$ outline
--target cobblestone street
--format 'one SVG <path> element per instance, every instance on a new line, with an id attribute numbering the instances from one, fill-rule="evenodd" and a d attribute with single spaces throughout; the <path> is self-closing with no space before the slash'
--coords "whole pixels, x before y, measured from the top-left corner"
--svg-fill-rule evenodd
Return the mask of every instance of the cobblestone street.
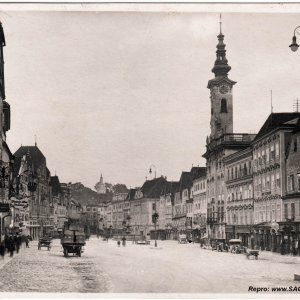
<path id="1" fill-rule="evenodd" d="M 0 288 L 1 292 L 80 292 L 110 292 L 110 288 L 109 281 L 100 270 L 93 262 L 93 258 L 88 256 L 76 257 L 72 257 L 64 258 L 59 240 L 54 240 L 51 250 L 47 251 L 44 247 L 40 252 L 37 248 L 37 241 L 32 241 L 29 249 L 22 248 L 19 254 L 16 254 L 12 259 L 6 256 L 4 260 L 0 262 L 0 267 L 3 266 L 0 270 Z"/>
<path id="2" fill-rule="evenodd" d="M 158 241 L 158 249 L 153 248 L 153 240 L 149 246 L 132 244 L 128 241 L 126 247 L 118 247 L 117 242 L 112 240 L 108 242 L 92 237 L 87 243 L 82 257 L 64 257 L 58 240 L 54 240 L 50 251 L 37 249 L 37 242 L 32 242 L 29 249 L 22 248 L 20 252 L 11 259 L 7 256 L 0 263 L 0 286 L 1 292 L 42 292 L 109 293 L 209 293 L 213 292 L 222 293 L 248 293 L 249 286 L 259 287 L 300 286 L 293 279 L 294 273 L 300 270 L 300 261 L 299 257 L 283 256 L 262 251 L 258 260 L 248 259 L 243 255 L 218 252 L 199 248 L 199 244 L 179 244 L 174 241 Z"/>

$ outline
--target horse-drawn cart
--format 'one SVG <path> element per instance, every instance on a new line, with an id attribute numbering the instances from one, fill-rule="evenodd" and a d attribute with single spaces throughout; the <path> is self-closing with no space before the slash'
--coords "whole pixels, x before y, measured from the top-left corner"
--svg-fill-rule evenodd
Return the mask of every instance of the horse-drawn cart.
<path id="1" fill-rule="evenodd" d="M 51 248 L 51 238 L 49 237 L 42 237 L 40 238 L 39 239 L 38 246 L 38 250 L 41 250 L 42 247 L 46 247 L 49 252 Z"/>

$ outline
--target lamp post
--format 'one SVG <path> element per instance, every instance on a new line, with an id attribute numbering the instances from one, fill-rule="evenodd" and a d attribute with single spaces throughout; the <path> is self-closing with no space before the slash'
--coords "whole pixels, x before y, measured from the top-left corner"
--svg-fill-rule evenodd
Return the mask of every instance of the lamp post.
<path id="1" fill-rule="evenodd" d="M 292 44 L 290 45 L 289 46 L 293 52 L 296 52 L 298 49 L 299 45 L 297 43 L 296 36 L 296 32 L 299 36 L 300 35 L 298 31 L 296 30 L 300 28 L 300 26 L 297 26 L 294 30 L 294 34 L 292 38 Z"/>
<path id="2" fill-rule="evenodd" d="M 156 176 L 156 166 L 152 164 L 150 166 L 149 173 L 152 174 L 152 168 L 153 166 L 155 170 L 154 177 L 155 180 Z"/>
<path id="3" fill-rule="evenodd" d="M 154 223 L 155 229 L 155 247 L 157 247 L 157 230 L 156 226 L 157 222 L 159 216 L 156 210 L 156 202 L 155 204 L 155 212 L 152 216 L 152 222 Z"/>

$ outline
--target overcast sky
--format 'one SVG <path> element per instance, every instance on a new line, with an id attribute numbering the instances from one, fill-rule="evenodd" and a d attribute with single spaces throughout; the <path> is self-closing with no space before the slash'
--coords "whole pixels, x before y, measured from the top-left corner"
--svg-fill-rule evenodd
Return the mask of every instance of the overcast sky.
<path id="1" fill-rule="evenodd" d="M 125 183 L 128 187 L 140 186 L 144 181 L 151 164 L 156 166 L 158 176 L 162 174 L 171 180 L 178 180 L 182 171 L 190 169 L 192 165 L 206 165 L 202 155 L 205 151 L 206 137 L 209 133 L 210 103 L 207 82 L 215 75 L 211 72 L 215 59 L 215 53 L 219 28 L 218 13 L 202 13 L 58 12 L 10 12 L 0 13 L 6 38 L 5 58 L 6 94 L 12 110 L 11 129 L 8 133 L 7 140 L 13 154 L 21 145 L 33 145 L 36 133 L 38 146 L 45 156 L 52 175 L 56 172 L 62 182 L 79 181 L 93 188 L 102 173 L 106 182 Z M 234 116 L 234 132 L 257 132 L 270 113 L 270 90 L 273 90 L 274 112 L 293 111 L 293 100 L 300 97 L 299 87 L 300 77 L 300 52 L 292 53 L 289 48 L 294 28 L 300 24 L 300 14 L 237 14 L 223 13 L 223 25 L 228 61 L 232 68 L 228 77 L 236 82 L 233 94 Z"/>

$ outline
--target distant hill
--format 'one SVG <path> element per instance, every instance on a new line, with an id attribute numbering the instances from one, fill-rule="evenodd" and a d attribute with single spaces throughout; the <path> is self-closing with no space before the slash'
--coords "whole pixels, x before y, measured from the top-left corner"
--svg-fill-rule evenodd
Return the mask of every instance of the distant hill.
<path id="1" fill-rule="evenodd" d="M 116 193 L 126 193 L 129 191 L 126 186 L 125 184 L 118 184 L 114 185 L 107 183 L 105 183 L 107 190 L 106 194 L 99 194 L 95 191 L 89 188 L 84 186 L 82 183 L 78 182 L 70 185 L 71 193 L 71 197 L 77 201 L 82 205 L 97 205 L 103 202 L 109 201 L 112 200 L 113 194 Z"/>

